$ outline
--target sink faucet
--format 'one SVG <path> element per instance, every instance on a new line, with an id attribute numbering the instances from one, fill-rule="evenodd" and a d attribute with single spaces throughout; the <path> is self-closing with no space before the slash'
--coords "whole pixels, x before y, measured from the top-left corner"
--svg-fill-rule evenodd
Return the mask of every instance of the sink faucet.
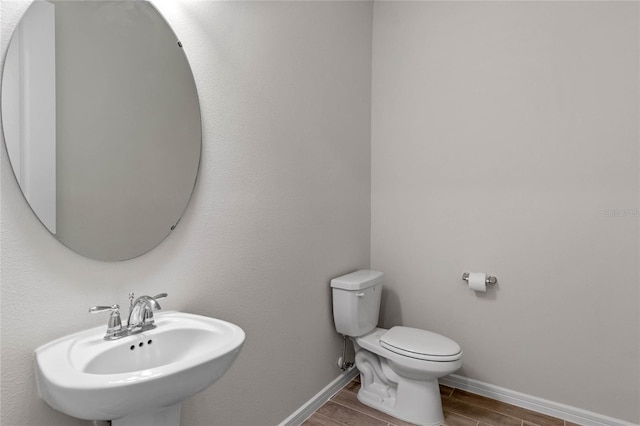
<path id="1" fill-rule="evenodd" d="M 130 304 L 129 309 L 129 313 L 126 327 L 123 327 L 120 320 L 119 305 L 105 306 L 93 306 L 88 312 L 93 313 L 109 311 L 111 313 L 106 334 L 104 340 L 114 340 L 155 328 L 153 316 L 153 312 L 162 309 L 157 300 L 167 297 L 167 293 L 162 293 L 152 297 L 144 295 L 135 299 L 135 295 L 132 291 L 129 295 Z"/>
<path id="2" fill-rule="evenodd" d="M 134 292 L 129 293 L 130 306 L 127 324 L 130 333 L 135 330 L 143 331 L 155 328 L 153 317 L 153 311 L 157 310 L 161 310 L 161 306 L 156 300 L 167 297 L 166 293 L 159 294 L 153 297 L 144 295 L 139 297 L 134 301 Z"/>

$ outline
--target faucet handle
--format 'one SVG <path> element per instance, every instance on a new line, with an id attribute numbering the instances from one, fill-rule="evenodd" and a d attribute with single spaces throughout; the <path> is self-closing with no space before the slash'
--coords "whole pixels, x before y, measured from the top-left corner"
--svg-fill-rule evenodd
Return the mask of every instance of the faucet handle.
<path id="1" fill-rule="evenodd" d="M 115 304 L 111 306 L 94 306 L 89 309 L 89 313 L 98 313 L 107 311 L 114 312 L 118 311 L 119 309 L 119 304 Z"/>
<path id="2" fill-rule="evenodd" d="M 110 314 L 107 328 L 106 333 L 104 337 L 105 340 L 114 340 L 118 338 L 123 336 L 123 332 L 121 320 L 119 310 L 119 304 L 115 304 L 111 306 L 95 306 L 89 309 L 89 313 L 99 313 L 101 312 L 110 311 Z"/>

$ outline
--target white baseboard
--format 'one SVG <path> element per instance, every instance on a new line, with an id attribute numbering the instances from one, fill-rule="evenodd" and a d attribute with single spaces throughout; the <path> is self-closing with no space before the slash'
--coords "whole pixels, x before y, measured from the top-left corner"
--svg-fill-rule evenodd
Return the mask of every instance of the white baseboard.
<path id="1" fill-rule="evenodd" d="M 281 423 L 279 426 L 298 426 L 301 424 L 319 408 L 347 384 L 356 377 L 359 372 L 355 367 L 351 367 L 350 369 L 344 372 L 335 379 L 319 392 Z"/>
<path id="2" fill-rule="evenodd" d="M 625 421 L 547 400 L 489 384 L 457 375 L 450 375 L 440 379 L 438 383 L 448 386 L 466 391 L 533 411 L 569 421 L 584 426 L 639 426 L 639 425 Z"/>

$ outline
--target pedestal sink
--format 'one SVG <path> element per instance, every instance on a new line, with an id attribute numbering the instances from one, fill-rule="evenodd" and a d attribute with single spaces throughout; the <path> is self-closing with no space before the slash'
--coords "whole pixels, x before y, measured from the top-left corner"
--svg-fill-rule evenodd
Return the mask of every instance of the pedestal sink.
<path id="1" fill-rule="evenodd" d="M 111 420 L 114 426 L 150 425 L 157 426 L 179 426 L 181 401 L 213 384 L 230 366 L 238 355 L 246 335 L 240 327 L 225 321 L 198 315 L 176 312 L 163 312 L 154 317 L 158 328 L 112 341 L 103 340 L 105 327 L 97 327 L 61 338 L 39 347 L 35 352 L 37 381 L 40 397 L 55 409 L 73 417 L 90 420 Z"/>

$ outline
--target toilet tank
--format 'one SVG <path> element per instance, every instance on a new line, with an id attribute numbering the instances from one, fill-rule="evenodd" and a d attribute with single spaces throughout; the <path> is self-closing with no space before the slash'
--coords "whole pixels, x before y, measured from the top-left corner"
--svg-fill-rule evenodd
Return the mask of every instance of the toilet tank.
<path id="1" fill-rule="evenodd" d="M 366 334 L 376 328 L 378 322 L 380 305 L 383 273 L 371 270 L 360 270 L 355 272 L 335 278 L 331 280 L 334 323 L 338 332 L 347 336 L 357 337 Z"/>

